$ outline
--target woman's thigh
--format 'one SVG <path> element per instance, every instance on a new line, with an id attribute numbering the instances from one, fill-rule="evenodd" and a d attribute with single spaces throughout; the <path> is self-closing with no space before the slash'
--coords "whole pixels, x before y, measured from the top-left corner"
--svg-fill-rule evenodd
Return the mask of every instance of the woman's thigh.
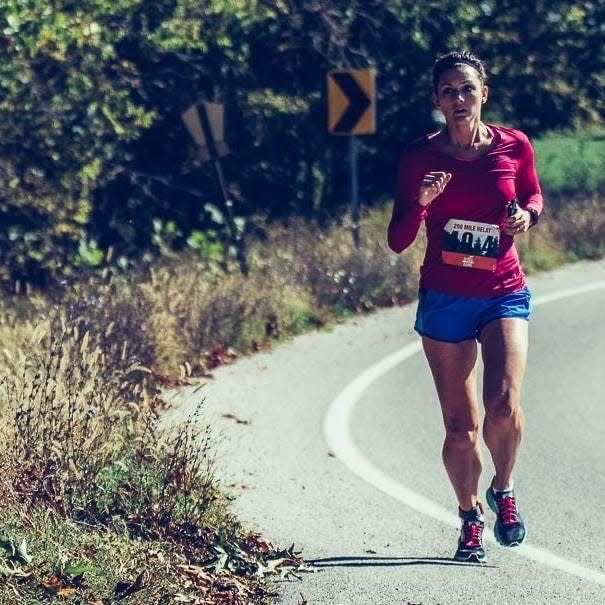
<path id="1" fill-rule="evenodd" d="M 483 398 L 486 406 L 497 404 L 502 399 L 512 399 L 512 404 L 518 404 L 521 387 L 526 369 L 528 345 L 528 323 L 525 319 L 513 318 L 503 318 L 491 322 L 484 326 L 481 333 L 481 345 L 484 368 L 483 389 Z"/>
<path id="2" fill-rule="evenodd" d="M 478 410 L 476 388 L 476 376 L 477 344 L 475 340 L 467 340 L 456 343 L 437 341 L 426 336 L 422 338 L 423 346 L 433 377 L 442 409 L 446 429 L 454 431 L 465 431 L 476 430 L 478 423 Z"/>

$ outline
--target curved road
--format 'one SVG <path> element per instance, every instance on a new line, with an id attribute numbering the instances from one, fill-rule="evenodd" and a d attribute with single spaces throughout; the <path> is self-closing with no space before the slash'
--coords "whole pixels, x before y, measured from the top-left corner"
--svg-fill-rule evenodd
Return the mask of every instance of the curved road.
<path id="1" fill-rule="evenodd" d="M 210 423 L 219 430 L 219 467 L 223 482 L 235 494 L 234 506 L 241 517 L 283 546 L 294 541 L 319 572 L 305 575 L 302 582 L 282 583 L 280 602 L 295 605 L 303 594 L 309 604 L 376 604 L 469 605 L 489 603 L 602 605 L 605 601 L 605 548 L 601 536 L 605 481 L 603 474 L 605 411 L 605 262 L 576 264 L 529 280 L 538 304 L 531 325 L 530 361 L 523 395 L 528 426 L 515 476 L 519 502 L 529 527 L 527 548 L 506 550 L 489 541 L 487 566 L 459 565 L 451 560 L 457 536 L 456 505 L 439 457 L 443 433 L 440 412 L 424 357 L 418 353 L 418 339 L 411 330 L 415 306 L 389 310 L 336 327 L 333 331 L 303 335 L 269 353 L 257 355 L 220 369 L 202 389 L 191 387 L 174 394 L 179 403 L 171 417 L 178 419 L 203 396 Z M 482 485 L 485 489 L 492 475 L 486 452 Z M 490 529 L 494 517 L 487 513 Z"/>

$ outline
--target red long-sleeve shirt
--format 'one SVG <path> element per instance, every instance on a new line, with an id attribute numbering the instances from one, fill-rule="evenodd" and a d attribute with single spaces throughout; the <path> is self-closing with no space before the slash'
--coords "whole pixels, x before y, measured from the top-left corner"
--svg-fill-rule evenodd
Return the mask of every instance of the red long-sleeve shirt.
<path id="1" fill-rule="evenodd" d="M 506 218 L 506 208 L 509 201 L 517 197 L 521 207 L 542 212 L 543 201 L 535 167 L 533 149 L 526 135 L 517 130 L 494 125 L 487 125 L 494 137 L 489 152 L 474 160 L 461 160 L 444 153 L 429 135 L 413 144 L 401 154 L 397 176 L 395 201 L 391 220 L 388 229 L 388 244 L 396 252 L 401 252 L 415 240 L 422 220 L 426 224 L 427 248 L 421 271 L 420 286 L 459 296 L 494 297 L 514 291 L 524 286 L 525 278 L 512 237 L 501 231 L 494 270 L 484 270 L 469 266 L 474 261 L 464 258 L 466 266 L 457 266 L 445 263 L 442 251 L 446 231 L 450 238 L 452 229 L 460 225 L 451 219 L 501 226 Z M 424 208 L 417 201 L 423 176 L 430 171 L 441 171 L 453 174 L 443 193 Z M 479 232 L 488 230 L 470 226 Z M 483 245 L 480 239 L 475 245 Z M 472 243 L 473 234 L 468 235 Z"/>

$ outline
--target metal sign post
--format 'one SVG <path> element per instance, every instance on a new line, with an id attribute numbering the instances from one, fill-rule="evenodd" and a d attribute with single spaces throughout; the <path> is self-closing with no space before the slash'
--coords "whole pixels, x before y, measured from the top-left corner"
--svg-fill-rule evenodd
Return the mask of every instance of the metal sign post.
<path id="1" fill-rule="evenodd" d="M 349 159 L 351 180 L 350 184 L 351 196 L 351 208 L 352 230 L 354 244 L 358 249 L 361 245 L 360 226 L 360 210 L 358 172 L 358 139 L 352 134 L 349 138 Z"/>
<path id="2" fill-rule="evenodd" d="M 355 135 L 375 134 L 375 71 L 371 69 L 333 70 L 327 74 L 328 91 L 328 129 L 331 134 L 349 136 L 349 163 L 351 179 L 351 206 L 352 234 L 354 243 L 357 248 L 361 246 L 360 223 L 360 211 L 358 169 L 358 141 Z"/>
<path id="3" fill-rule="evenodd" d="M 212 103 L 201 103 L 193 106 L 183 113 L 182 117 L 191 135 L 200 148 L 200 157 L 202 161 L 210 160 L 214 167 L 222 197 L 226 222 L 229 233 L 234 246 L 242 274 L 248 276 L 249 270 L 245 249 L 245 243 L 236 225 L 233 213 L 233 203 L 229 196 L 220 160 L 221 156 L 227 154 L 228 150 L 224 142 L 223 131 L 223 105 Z"/>

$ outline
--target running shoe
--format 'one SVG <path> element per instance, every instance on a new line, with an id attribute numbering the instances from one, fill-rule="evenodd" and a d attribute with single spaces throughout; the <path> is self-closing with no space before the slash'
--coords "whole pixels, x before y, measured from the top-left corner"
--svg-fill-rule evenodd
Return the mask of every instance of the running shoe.
<path id="1" fill-rule="evenodd" d="M 512 547 L 520 545 L 524 540 L 526 536 L 526 526 L 518 510 L 513 489 L 502 491 L 496 491 L 490 486 L 486 493 L 486 500 L 491 510 L 498 516 L 494 528 L 494 534 L 497 541 L 501 546 Z"/>
<path id="2" fill-rule="evenodd" d="M 459 515 L 462 521 L 460 536 L 457 550 L 454 556 L 455 561 L 474 562 L 483 562 L 486 557 L 482 541 L 482 536 L 484 525 L 483 511 L 481 506 L 478 502 L 475 507 L 469 511 L 464 511 L 459 508 Z"/>

